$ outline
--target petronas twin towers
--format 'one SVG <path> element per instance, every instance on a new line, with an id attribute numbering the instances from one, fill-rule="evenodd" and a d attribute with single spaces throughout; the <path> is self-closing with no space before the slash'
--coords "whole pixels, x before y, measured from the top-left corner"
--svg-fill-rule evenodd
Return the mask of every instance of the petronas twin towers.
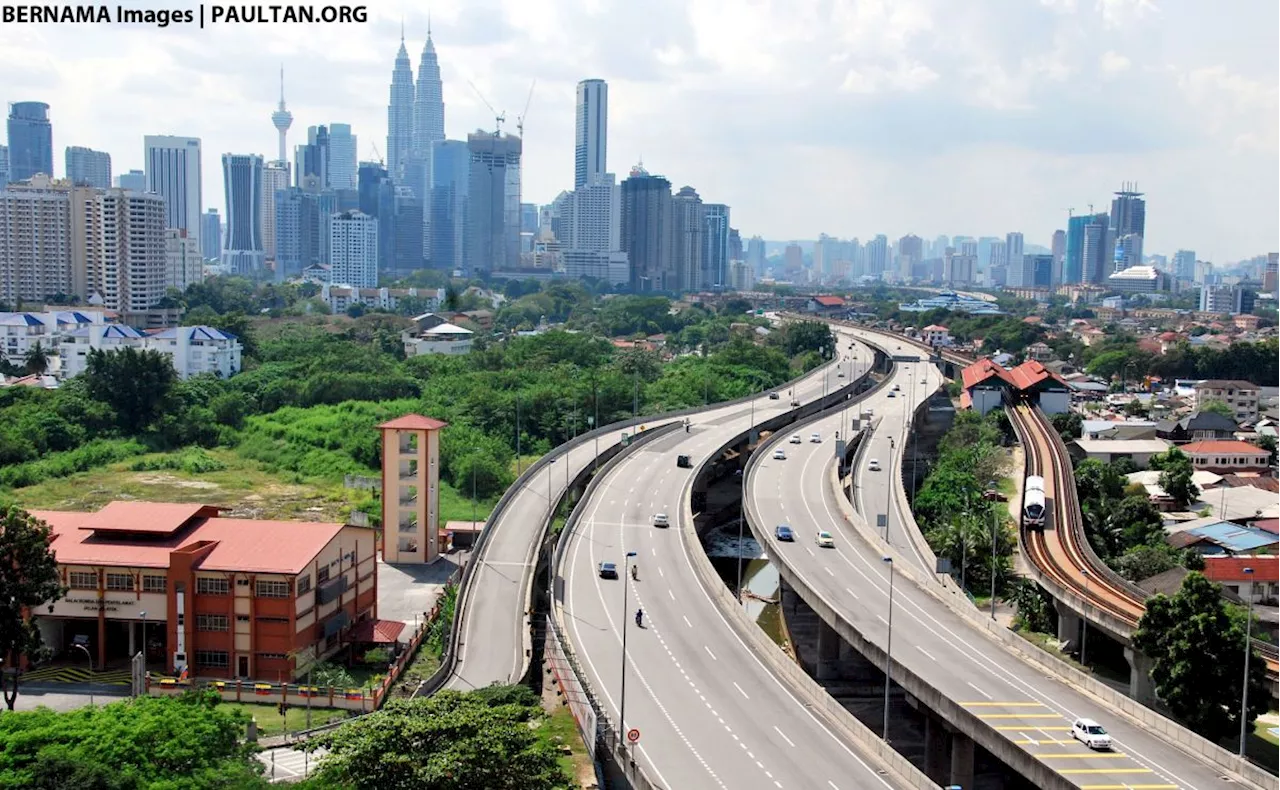
<path id="1" fill-rule="evenodd" d="M 428 33 L 420 61 L 416 89 L 409 58 L 403 36 L 396 56 L 390 89 L 386 165 L 389 175 L 399 183 L 406 179 L 407 164 L 414 160 L 430 163 L 432 143 L 444 140 L 444 109 L 441 73 L 429 26 Z"/>

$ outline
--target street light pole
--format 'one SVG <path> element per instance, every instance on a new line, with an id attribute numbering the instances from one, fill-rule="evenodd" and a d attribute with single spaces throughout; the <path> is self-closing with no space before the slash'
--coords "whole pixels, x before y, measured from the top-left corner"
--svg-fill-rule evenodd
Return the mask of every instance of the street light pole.
<path id="1" fill-rule="evenodd" d="M 738 522 L 738 538 L 736 546 L 737 566 L 737 579 L 736 594 L 740 604 L 742 600 L 743 552 L 745 509 L 745 467 L 740 482 L 740 510 Z M 751 413 L 750 422 L 748 427 L 747 446 L 748 451 L 751 446 L 751 439 L 755 429 L 754 416 L 754 406 L 757 394 L 753 383 L 751 402 Z"/>
<path id="2" fill-rule="evenodd" d="M 892 505 L 891 491 L 893 486 L 890 480 L 890 484 L 886 486 L 886 500 L 885 521 L 884 539 L 887 544 L 888 542 L 890 513 Z M 892 475 L 894 467 L 893 462 L 895 444 L 894 439 L 891 435 L 889 438 L 889 474 Z"/>
<path id="3" fill-rule="evenodd" d="M 144 610 L 140 612 L 142 637 L 142 647 L 141 651 L 142 661 L 141 665 L 144 693 L 146 686 L 146 663 L 147 635 L 146 622 L 147 612 Z"/>
<path id="4" fill-rule="evenodd" d="M 1249 578 L 1249 586 L 1247 596 L 1247 606 L 1246 637 L 1244 651 L 1244 673 L 1243 677 L 1240 722 L 1239 756 L 1244 757 L 1246 748 L 1246 740 L 1248 719 L 1247 714 L 1249 673 L 1249 667 L 1252 649 L 1251 644 L 1251 633 L 1253 586 L 1253 577 L 1254 569 L 1250 567 L 1244 567 L 1242 572 Z"/>
<path id="5" fill-rule="evenodd" d="M 1087 610 L 1082 621 L 1081 656 L 1080 664 L 1087 666 L 1087 645 L 1088 623 Z M 1088 588 L 1090 573 L 1086 570 L 1082 570 L 1081 574 L 1084 580 L 1084 604 L 1081 609 L 1087 609 L 1089 600 Z"/>
<path id="6" fill-rule="evenodd" d="M 598 391 L 598 381 L 593 374 L 592 384 L 593 388 L 593 405 L 594 413 L 593 430 L 600 428 L 599 414 Z M 597 433 L 594 439 L 594 446 L 595 458 L 594 463 L 595 471 L 598 471 L 599 465 L 599 437 Z"/>
<path id="7" fill-rule="evenodd" d="M 93 659 L 87 648 L 84 644 L 77 643 L 72 646 L 79 649 L 85 654 L 88 660 L 91 677 L 92 682 L 93 664 Z M 90 706 L 94 705 L 94 696 L 92 690 L 90 693 Z"/>
<path id="8" fill-rule="evenodd" d="M 637 556 L 637 551 L 626 552 L 624 565 L 623 584 L 624 590 L 622 618 L 621 622 L 622 632 L 621 685 L 620 695 L 619 738 L 624 739 L 627 731 L 625 723 L 627 640 L 628 607 L 627 596 L 629 585 L 630 566 L 633 558 Z"/>
<path id="9" fill-rule="evenodd" d="M 992 522 L 991 565 L 990 604 L 990 614 L 993 621 L 996 619 L 996 572 L 997 568 L 996 553 L 997 548 L 996 544 L 997 538 L 998 509 L 994 506 L 991 508 L 993 517 Z M 996 486 L 996 481 L 993 480 L 989 482 L 989 489 L 994 491 Z"/>
<path id="10" fill-rule="evenodd" d="M 886 654 L 885 681 L 883 713 L 882 739 L 888 744 L 888 734 L 890 703 L 891 669 L 891 654 L 892 632 L 894 570 L 892 557 L 885 555 L 881 560 L 889 566 L 889 585 Z"/>
<path id="11" fill-rule="evenodd" d="M 517 478 L 521 475 L 521 462 L 520 409 L 520 399 L 518 393 L 515 400 L 515 417 L 516 436 L 515 441 L 516 449 L 517 471 Z"/>

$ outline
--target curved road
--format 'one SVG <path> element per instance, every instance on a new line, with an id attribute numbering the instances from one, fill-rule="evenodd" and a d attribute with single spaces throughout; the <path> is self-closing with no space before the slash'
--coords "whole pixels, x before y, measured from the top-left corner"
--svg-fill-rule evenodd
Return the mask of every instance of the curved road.
<path id="1" fill-rule="evenodd" d="M 622 698 L 622 628 L 627 627 L 626 704 L 624 729 L 637 728 L 642 736 L 632 755 L 663 788 L 782 788 L 836 790 L 898 786 L 896 779 L 834 734 L 776 679 L 741 640 L 698 579 L 677 523 L 667 530 L 652 526 L 652 516 L 662 511 L 675 521 L 683 510 L 697 467 L 733 437 L 749 430 L 750 407 L 735 406 L 695 416 L 692 431 L 663 437 L 627 456 L 602 479 L 566 549 L 564 562 L 566 627 L 589 683 L 612 719 L 617 722 Z M 795 389 L 801 402 L 823 395 L 822 375 L 809 377 Z M 787 400 L 755 402 L 756 422 L 789 410 Z M 601 579 L 596 571 L 601 560 L 618 563 L 622 580 Z M 626 552 L 637 552 L 639 581 L 632 582 L 625 574 Z M 677 468 L 676 454 L 691 454 L 694 469 Z M 828 387 L 848 382 L 848 367 L 843 380 L 828 369 Z M 636 608 L 646 611 L 644 627 L 637 629 L 633 619 Z"/>
<path id="2" fill-rule="evenodd" d="M 1221 772 L 1119 716 L 1102 703 L 1011 654 L 950 607 L 900 573 L 894 576 L 892 660 L 994 726 L 1000 734 L 1085 790 L 1136 788 L 1167 790 L 1180 787 L 1204 790 L 1222 785 Z M 862 635 L 883 649 L 887 638 L 889 572 L 879 550 L 860 537 L 847 520 L 829 476 L 835 459 L 829 439 L 820 444 L 780 445 L 788 449 L 786 461 L 775 461 L 763 452 L 748 471 L 749 513 L 759 520 L 752 531 L 765 537 L 766 551 L 809 586 Z M 884 510 L 873 502 L 892 484 L 886 451 L 862 453 L 859 470 L 855 470 L 864 513 Z M 1070 738 L 1070 722 L 1079 715 L 1101 721 L 1115 739 L 1115 752 L 1095 754 Z M 900 432 L 908 416 L 909 397 L 888 398 L 884 388 L 866 401 L 880 420 L 876 434 Z M 895 508 L 890 510 L 889 531 L 900 562 L 914 561 Z M 800 429 L 803 437 L 816 430 L 826 439 L 839 427 L 842 415 L 833 415 Z M 784 522 L 798 528 L 796 543 L 780 544 L 773 537 L 773 526 Z M 836 539 L 835 549 L 820 549 L 812 542 L 815 529 L 828 529 Z M 909 377 L 922 374 L 899 365 L 891 381 L 909 393 Z M 871 457 L 877 457 L 885 471 L 874 472 L 867 469 Z M 930 383 L 938 379 L 935 370 L 927 375 Z"/>

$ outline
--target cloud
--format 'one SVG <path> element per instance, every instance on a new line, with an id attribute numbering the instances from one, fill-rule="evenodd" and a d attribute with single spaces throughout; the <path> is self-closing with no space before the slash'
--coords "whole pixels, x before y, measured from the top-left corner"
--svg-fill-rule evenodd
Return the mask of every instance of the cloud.
<path id="1" fill-rule="evenodd" d="M 1131 63 L 1129 59 L 1123 55 L 1112 51 L 1107 51 L 1100 56 L 1099 61 L 1099 66 L 1105 75 L 1113 75 L 1125 71 L 1130 67 Z"/>

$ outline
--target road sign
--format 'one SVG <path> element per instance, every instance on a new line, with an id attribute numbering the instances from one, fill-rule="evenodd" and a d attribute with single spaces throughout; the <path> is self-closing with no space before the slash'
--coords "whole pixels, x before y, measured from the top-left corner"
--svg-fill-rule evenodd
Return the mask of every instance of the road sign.
<path id="1" fill-rule="evenodd" d="M 626 735 L 627 739 L 630 743 L 635 743 L 639 741 L 640 737 L 640 731 L 636 728 L 632 728 L 628 730 Z"/>
<path id="2" fill-rule="evenodd" d="M 882 528 L 887 525 L 887 514 L 877 514 L 876 522 L 876 526 Z"/>

